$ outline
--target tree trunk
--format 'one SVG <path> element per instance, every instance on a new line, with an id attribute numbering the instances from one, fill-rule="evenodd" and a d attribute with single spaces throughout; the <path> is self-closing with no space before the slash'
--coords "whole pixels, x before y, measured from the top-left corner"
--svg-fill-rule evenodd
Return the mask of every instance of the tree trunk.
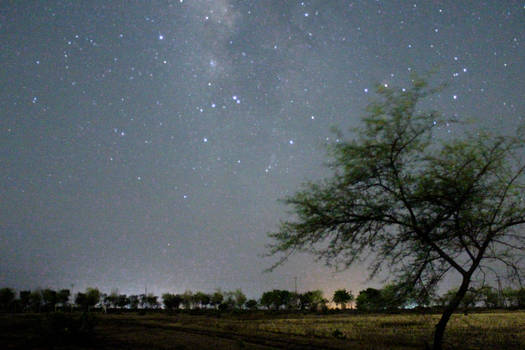
<path id="1" fill-rule="evenodd" d="M 470 282 L 470 276 L 464 276 L 462 283 L 458 291 L 455 295 L 451 302 L 447 305 L 443 313 L 441 318 L 437 324 L 435 328 L 433 350 L 442 350 L 444 333 L 448 322 L 454 312 L 458 307 L 461 301 L 465 295 L 468 289 Z"/>

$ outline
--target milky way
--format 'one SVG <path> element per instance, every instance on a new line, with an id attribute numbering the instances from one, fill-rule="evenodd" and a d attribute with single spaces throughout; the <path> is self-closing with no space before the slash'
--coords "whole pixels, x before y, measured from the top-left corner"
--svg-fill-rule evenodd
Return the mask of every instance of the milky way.
<path id="1" fill-rule="evenodd" d="M 297 190 L 300 183 L 326 176 L 324 144 L 334 141 L 330 126 L 356 127 L 368 102 L 374 97 L 374 83 L 402 86 L 408 83 L 410 73 L 437 70 L 431 81 L 450 84 L 425 105 L 481 128 L 512 130 L 524 115 L 525 7 L 522 1 L 303 1 L 182 0 L 176 1 L 4 1 L 0 6 L 0 285 L 21 288 L 52 287 L 81 289 L 91 286 L 137 294 L 146 288 L 157 293 L 240 288 L 252 298 L 272 288 L 293 289 L 296 275 L 299 290 L 346 288 L 356 291 L 366 285 L 366 266 L 358 266 L 347 272 L 335 273 L 308 256 L 298 255 L 273 273 L 261 273 L 275 261 L 264 257 L 267 235 L 288 215 L 278 199 Z M 457 129 L 442 130 L 454 137 Z"/>

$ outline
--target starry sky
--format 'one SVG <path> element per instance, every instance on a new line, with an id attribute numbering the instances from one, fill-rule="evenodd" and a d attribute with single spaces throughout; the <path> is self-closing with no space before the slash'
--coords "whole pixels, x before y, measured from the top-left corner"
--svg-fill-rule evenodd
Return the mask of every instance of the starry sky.
<path id="1" fill-rule="evenodd" d="M 298 255 L 272 273 L 263 273 L 276 259 L 263 257 L 268 233 L 289 217 L 278 199 L 295 191 L 302 182 L 327 176 L 324 144 L 336 141 L 329 127 L 357 127 L 367 105 L 374 97 L 374 83 L 405 86 L 411 72 L 437 71 L 431 81 L 449 83 L 449 87 L 426 102 L 426 106 L 469 122 L 473 127 L 512 131 L 525 114 L 525 2 L 516 0 L 470 1 L 451 0 L 435 1 L 285 1 L 271 0 L 47 1 L 0 1 L 0 285 L 19 289 L 42 287 L 83 289 L 91 285 L 108 292 L 115 287 L 124 293 L 203 291 L 242 289 L 251 298 L 273 288 L 293 290 L 296 276 L 299 291 L 322 288 L 327 294 L 340 287 L 357 291 L 378 281 L 367 282 L 366 265 L 338 273 L 316 262 L 311 256 Z M 450 128 L 443 131 L 454 138 L 460 131 Z"/>

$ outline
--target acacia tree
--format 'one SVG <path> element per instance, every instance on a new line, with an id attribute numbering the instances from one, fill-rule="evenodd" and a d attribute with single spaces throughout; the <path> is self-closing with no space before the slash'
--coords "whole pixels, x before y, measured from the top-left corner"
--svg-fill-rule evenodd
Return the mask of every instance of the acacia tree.
<path id="1" fill-rule="evenodd" d="M 524 170 L 520 155 L 524 148 L 525 139 L 519 133 L 515 136 L 494 136 L 481 132 L 463 132 L 461 139 L 436 135 L 436 129 L 456 121 L 444 119 L 438 112 L 420 112 L 417 106 L 420 100 L 436 90 L 428 87 L 425 80 L 414 76 L 409 89 L 388 88 L 383 86 L 377 88 L 380 99 L 370 105 L 362 127 L 355 130 L 354 139 L 340 141 L 329 147 L 330 165 L 333 176 L 321 182 L 305 184 L 302 190 L 284 199 L 284 203 L 292 207 L 293 219 L 282 222 L 278 231 L 269 235 L 274 241 L 269 247 L 269 254 L 281 256 L 275 267 L 282 263 L 293 253 L 299 251 L 310 252 L 330 265 L 345 269 L 363 256 L 373 256 L 370 267 L 372 277 L 384 267 L 390 268 L 395 280 L 409 292 L 418 291 L 419 295 L 428 295 L 448 272 L 456 272 L 461 281 L 456 293 L 445 308 L 434 332 L 434 349 L 441 349 L 446 325 L 468 290 L 473 278 L 490 273 L 506 273 L 519 278 L 520 261 L 525 245 L 525 237 L 518 227 L 525 222 L 525 204 L 523 200 Z M 501 264 L 504 268 L 497 268 L 494 264 Z"/>

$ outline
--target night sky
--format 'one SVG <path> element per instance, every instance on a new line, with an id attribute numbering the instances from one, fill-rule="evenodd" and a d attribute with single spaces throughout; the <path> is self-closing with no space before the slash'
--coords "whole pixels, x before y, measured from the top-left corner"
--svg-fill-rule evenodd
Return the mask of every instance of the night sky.
<path id="1" fill-rule="evenodd" d="M 367 104 L 374 98 L 374 83 L 407 86 L 410 73 L 437 70 L 430 81 L 449 83 L 449 87 L 425 104 L 478 128 L 512 131 L 525 114 L 525 3 L 521 1 L 294 1 L 188 0 L 162 1 L 5 1 L 0 4 L 0 287 L 27 288 L 72 288 L 77 291 L 93 285 L 107 292 L 116 287 L 123 293 L 142 293 L 146 287 L 153 293 L 242 289 L 250 298 L 275 288 L 293 290 L 296 275 L 299 291 L 321 289 L 330 294 L 335 288 L 360 289 L 381 281 L 366 282 L 366 265 L 337 274 L 308 255 L 298 255 L 272 273 L 263 273 L 276 259 L 263 257 L 268 233 L 289 217 L 278 199 L 297 190 L 300 183 L 329 175 L 323 145 L 335 141 L 330 126 L 348 127 L 357 126 Z M 461 132 L 450 127 L 443 133 L 453 138 Z"/>

